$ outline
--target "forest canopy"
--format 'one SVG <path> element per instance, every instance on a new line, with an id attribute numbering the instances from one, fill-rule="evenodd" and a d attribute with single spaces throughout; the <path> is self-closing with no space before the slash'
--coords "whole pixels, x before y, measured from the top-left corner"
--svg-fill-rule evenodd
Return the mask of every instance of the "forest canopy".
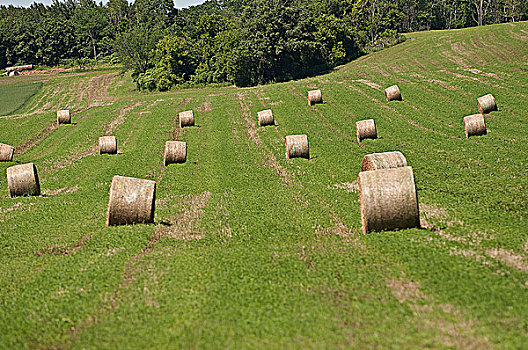
<path id="1" fill-rule="evenodd" d="M 422 30 L 447 29 L 524 20 L 528 19 L 528 1 L 521 0 L 210 0 L 200 5 L 181 10 L 175 8 L 172 0 L 135 0 L 132 4 L 125 0 L 109 0 L 106 5 L 90 0 L 54 0 L 50 6 L 35 3 L 27 8 L 0 5 L 0 68 L 21 64 L 45 66 L 92 64 L 96 62 L 120 63 L 131 70 L 138 89 L 151 90 L 165 90 L 178 86 L 190 86 L 206 84 L 233 84 L 245 86 L 296 79 L 319 73 L 349 61 L 367 52 L 395 44 L 404 39 L 402 33 Z"/>

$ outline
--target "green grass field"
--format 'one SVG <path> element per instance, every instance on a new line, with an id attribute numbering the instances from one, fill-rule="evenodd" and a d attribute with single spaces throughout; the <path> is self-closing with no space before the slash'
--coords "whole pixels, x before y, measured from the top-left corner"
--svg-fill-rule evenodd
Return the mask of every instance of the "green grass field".
<path id="1" fill-rule="evenodd" d="M 18 83 L 10 77 L 5 77 L 0 79 L 0 96 L 2 96 L 2 102 L 0 105 L 0 116 L 10 115 L 17 112 L 24 107 L 24 106 L 42 87 L 42 82 L 30 83 L 32 82 Z"/>
<path id="2" fill-rule="evenodd" d="M 245 89 L 231 87 L 179 90 L 163 93 L 138 93 L 129 76 L 110 71 L 46 76 L 41 90 L 15 115 L 0 118 L 0 142 L 16 145 L 15 162 L 0 164 L 0 272 L 0 348 L 332 348 L 336 347 L 381 348 L 528 348 L 528 22 L 459 30 L 410 34 L 404 44 L 357 59 L 329 74 L 303 80 Z M 356 180 L 366 153 L 400 150 L 414 169 L 424 228 L 362 235 Z M 105 228 L 109 187 L 114 174 L 157 181 L 156 224 Z M 8 199 L 6 167 L 29 162 L 36 163 L 44 196 Z M 488 93 L 495 95 L 499 110 L 486 117 L 488 135 L 465 139 L 462 117 L 477 112 L 476 98 Z M 292 134 L 308 134 L 312 159 L 284 159 L 284 136 Z M 186 164 L 163 167 L 163 148 L 167 139 L 187 141 L 188 155 Z M 356 143 L 355 121 L 374 117 L 380 139 Z M 119 154 L 115 156 L 97 156 L 96 139 L 106 134 L 117 136 Z M 272 107 L 278 127 L 257 127 L 256 111 Z M 176 127 L 177 113 L 193 108 L 197 126 L 180 130 Z M 383 87 L 399 84 L 404 101 L 385 103 Z M 73 125 L 54 127 L 56 109 L 70 108 Z M 305 100 L 308 89 L 321 88 L 325 103 L 310 108 Z M 23 84 L 25 77 L 16 77 L 12 84 Z"/>

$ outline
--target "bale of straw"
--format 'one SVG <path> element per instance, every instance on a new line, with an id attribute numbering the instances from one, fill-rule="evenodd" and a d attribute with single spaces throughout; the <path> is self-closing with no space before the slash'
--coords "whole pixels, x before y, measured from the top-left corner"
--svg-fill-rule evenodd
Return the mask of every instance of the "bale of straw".
<path id="1" fill-rule="evenodd" d="M 395 85 L 385 89 L 385 96 L 387 101 L 391 101 L 396 100 L 401 101 L 402 99 L 401 93 L 399 87 L 396 85 Z"/>
<path id="2" fill-rule="evenodd" d="M 322 103 L 322 95 L 321 90 L 311 90 L 313 91 L 308 91 L 308 102 L 309 106 L 312 106 L 314 104 L 318 103 Z"/>
<path id="3" fill-rule="evenodd" d="M 70 111 L 68 110 L 61 110 L 57 111 L 57 123 L 60 124 L 71 124 L 71 120 Z"/>
<path id="4" fill-rule="evenodd" d="M 487 131 L 485 123 L 484 115 L 480 114 L 473 115 L 467 116 L 463 118 L 466 138 L 473 136 L 478 136 L 487 134 Z"/>
<path id="5" fill-rule="evenodd" d="M 364 120 L 356 122 L 356 131 L 358 143 L 359 143 L 364 139 L 377 139 L 377 132 L 375 124 L 374 119 L 367 119 L 369 120 Z"/>
<path id="6" fill-rule="evenodd" d="M 493 111 L 497 111 L 498 110 L 497 105 L 495 99 L 492 94 L 488 94 L 483 96 L 482 96 L 477 99 L 477 103 L 479 111 L 482 114 L 487 114 Z"/>
<path id="7" fill-rule="evenodd" d="M 187 151 L 186 142 L 174 141 L 167 141 L 165 145 L 164 158 L 164 162 L 165 166 L 176 163 L 185 163 L 186 161 Z"/>
<path id="8" fill-rule="evenodd" d="M 7 168 L 7 179 L 10 197 L 25 196 L 39 196 L 41 192 L 40 191 L 40 185 L 36 167 L 33 163 L 28 163 Z"/>
<path id="9" fill-rule="evenodd" d="M 180 127 L 183 127 L 194 126 L 195 124 L 193 111 L 191 110 L 187 111 L 181 112 L 179 114 Z"/>
<path id="10" fill-rule="evenodd" d="M 259 126 L 263 126 L 274 125 L 274 117 L 272 111 L 268 109 L 268 110 L 259 111 L 258 114 L 257 112 Z"/>
<path id="11" fill-rule="evenodd" d="M 403 167 L 407 167 L 406 159 L 402 153 L 397 151 L 395 152 L 373 153 L 373 154 L 366 155 L 363 159 L 361 167 L 361 171 L 371 171 L 383 169 L 387 169 Z"/>
<path id="12" fill-rule="evenodd" d="M 13 158 L 15 148 L 11 146 L 6 144 L 0 143 L 0 162 L 11 162 Z"/>
<path id="13" fill-rule="evenodd" d="M 386 169 L 360 172 L 358 181 L 359 187 L 359 195 L 363 232 L 365 234 L 376 231 L 401 229 L 417 227 L 420 227 L 418 200 L 416 190 L 412 167 L 399 167 L 401 168 Z"/>
<path id="14" fill-rule="evenodd" d="M 99 154 L 117 154 L 117 140 L 115 136 L 104 136 L 99 138 L 99 145 L 98 143 Z"/>
<path id="15" fill-rule="evenodd" d="M 285 143 L 286 159 L 295 158 L 304 158 L 309 159 L 309 145 L 307 135 L 290 135 L 285 137 Z"/>
<path id="16" fill-rule="evenodd" d="M 155 197 L 156 183 L 153 181 L 121 176 L 114 176 L 112 182 L 110 190 L 106 225 L 109 226 L 133 224 L 150 223 L 154 222 Z"/>

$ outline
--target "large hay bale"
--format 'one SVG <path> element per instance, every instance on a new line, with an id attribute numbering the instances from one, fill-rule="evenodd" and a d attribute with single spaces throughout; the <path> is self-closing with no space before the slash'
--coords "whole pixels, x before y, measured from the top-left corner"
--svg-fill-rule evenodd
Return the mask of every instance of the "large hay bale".
<path id="1" fill-rule="evenodd" d="M 392 101 L 396 100 L 401 101 L 402 99 L 401 93 L 399 87 L 396 85 L 395 85 L 385 89 L 385 96 L 387 101 Z"/>
<path id="2" fill-rule="evenodd" d="M 39 180 L 36 167 L 33 163 L 28 163 L 7 168 L 7 179 L 10 197 L 25 196 L 39 196 L 41 192 L 40 191 L 40 187 Z"/>
<path id="3" fill-rule="evenodd" d="M 492 94 L 487 94 L 477 99 L 477 103 L 479 111 L 482 114 L 487 114 L 493 111 L 497 111 L 498 110 L 495 99 Z"/>
<path id="4" fill-rule="evenodd" d="M 57 123 L 60 124 L 71 124 L 71 120 L 70 111 L 68 110 L 61 110 L 57 111 Z"/>
<path id="5" fill-rule="evenodd" d="M 106 226 L 148 223 L 152 223 L 154 219 L 155 199 L 156 183 L 153 181 L 121 176 L 114 176 L 112 182 L 110 190 Z"/>
<path id="6" fill-rule="evenodd" d="M 195 124 L 193 111 L 191 110 L 187 111 L 181 112 L 179 114 L 180 127 L 183 127 L 194 126 Z"/>
<path id="7" fill-rule="evenodd" d="M 318 103 L 322 103 L 322 95 L 321 90 L 311 90 L 313 91 L 308 91 L 308 102 L 309 106 L 312 106 L 314 104 Z"/>
<path id="8" fill-rule="evenodd" d="M 473 115 L 467 116 L 463 118 L 466 138 L 473 136 L 478 136 L 487 134 L 487 131 L 485 123 L 484 115 L 480 114 Z"/>
<path id="9" fill-rule="evenodd" d="M 290 135 L 285 137 L 285 145 L 286 157 L 287 159 L 294 158 L 304 158 L 309 159 L 309 145 L 307 135 Z"/>
<path id="10" fill-rule="evenodd" d="M 98 143 L 99 154 L 117 154 L 117 140 L 115 136 L 104 136 L 99 138 L 99 145 Z"/>
<path id="11" fill-rule="evenodd" d="M 414 179 L 412 167 L 402 167 L 400 168 L 386 169 L 360 172 L 358 181 L 359 191 L 360 208 L 362 221 L 363 233 L 366 234 L 370 232 L 420 227 L 419 209 L 415 183 Z"/>
<path id="12" fill-rule="evenodd" d="M 383 169 L 389 169 L 393 168 L 406 167 L 407 165 L 406 159 L 402 153 L 397 151 L 395 152 L 374 153 L 372 154 L 366 155 L 363 159 L 361 167 L 361 171 L 371 171 Z"/>
<path id="13" fill-rule="evenodd" d="M 0 143 L 0 162 L 11 162 L 13 158 L 15 148 L 11 146 L 6 144 Z"/>
<path id="14" fill-rule="evenodd" d="M 374 119 L 367 119 L 369 120 L 364 120 L 356 122 L 356 131 L 358 143 L 359 143 L 364 139 L 377 139 L 377 132 L 375 124 Z"/>
<path id="15" fill-rule="evenodd" d="M 186 142 L 174 141 L 167 141 L 165 145 L 164 158 L 164 162 L 165 166 L 175 163 L 185 163 L 186 161 L 187 151 Z"/>
<path id="16" fill-rule="evenodd" d="M 274 125 L 274 117 L 272 111 L 268 109 L 268 110 L 259 111 L 257 114 L 259 126 L 263 126 Z"/>

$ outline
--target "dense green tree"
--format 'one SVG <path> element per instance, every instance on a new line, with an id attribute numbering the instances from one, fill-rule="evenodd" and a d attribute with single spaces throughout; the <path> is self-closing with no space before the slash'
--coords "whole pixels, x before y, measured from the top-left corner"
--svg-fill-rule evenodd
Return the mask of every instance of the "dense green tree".
<path id="1" fill-rule="evenodd" d="M 104 30 L 108 23 L 108 19 L 105 14 L 103 7 L 97 5 L 94 0 L 80 0 L 79 5 L 75 8 L 74 21 L 77 35 L 89 38 L 90 46 L 93 53 L 93 58 L 97 60 L 98 54 L 97 49 L 98 43 L 103 37 Z"/>

